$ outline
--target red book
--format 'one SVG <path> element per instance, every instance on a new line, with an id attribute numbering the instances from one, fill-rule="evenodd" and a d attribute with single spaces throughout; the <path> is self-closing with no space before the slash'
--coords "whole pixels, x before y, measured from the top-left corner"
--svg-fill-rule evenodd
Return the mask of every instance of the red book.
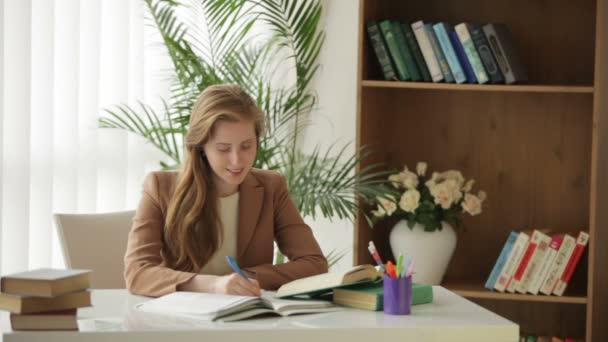
<path id="1" fill-rule="evenodd" d="M 515 272 L 512 279 L 509 283 L 507 287 L 508 292 L 514 293 L 516 288 L 522 280 L 522 277 L 529 262 L 534 252 L 538 245 L 538 241 L 534 239 L 535 235 L 534 232 L 530 238 L 530 241 L 526 249 L 518 267 Z"/>
<path id="2" fill-rule="evenodd" d="M 553 291 L 553 294 L 560 296 L 562 296 L 573 274 L 588 243 L 589 237 L 588 233 L 581 231 L 578 236 L 574 250 L 568 262 Z"/>

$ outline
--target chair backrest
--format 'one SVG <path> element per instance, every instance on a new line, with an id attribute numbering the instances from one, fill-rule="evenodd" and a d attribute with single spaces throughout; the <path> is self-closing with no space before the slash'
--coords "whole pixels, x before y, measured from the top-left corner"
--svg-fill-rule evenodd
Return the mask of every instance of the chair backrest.
<path id="1" fill-rule="evenodd" d="M 124 266 L 123 259 L 126 249 L 128 235 L 135 211 L 118 212 L 95 214 L 54 214 L 53 217 L 67 268 L 82 269 L 91 269 L 91 288 L 125 288 L 123 273 Z"/>

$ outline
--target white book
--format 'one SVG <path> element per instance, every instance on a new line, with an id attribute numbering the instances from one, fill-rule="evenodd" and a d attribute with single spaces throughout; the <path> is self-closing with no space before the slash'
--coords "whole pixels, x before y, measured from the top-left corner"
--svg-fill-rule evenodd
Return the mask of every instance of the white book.
<path id="1" fill-rule="evenodd" d="M 538 270 L 532 279 L 528 288 L 528 292 L 535 295 L 539 293 L 540 289 L 546 278 L 552 265 L 556 255 L 563 240 L 563 236 L 555 235 L 552 239 L 546 252 L 544 258 L 540 261 L 539 265 Z"/>
<path id="2" fill-rule="evenodd" d="M 412 23 L 411 26 L 427 66 L 433 82 L 440 82 L 444 79 L 443 74 L 440 68 L 438 60 L 432 48 L 428 33 L 424 26 L 424 22 L 422 20 Z"/>
<path id="3" fill-rule="evenodd" d="M 581 230 L 577 238 L 576 245 L 571 255 L 563 272 L 558 279 L 558 280 L 553 291 L 553 295 L 562 296 L 579 261 L 588 243 L 589 238 L 589 234 Z"/>
<path id="4" fill-rule="evenodd" d="M 522 294 L 527 292 L 533 278 L 538 272 L 539 266 L 546 254 L 549 248 L 549 244 L 551 241 L 551 237 L 535 229 L 530 240 L 530 244 L 534 243 L 536 246 L 533 253 L 530 258 L 520 281 L 518 281 L 514 290 Z"/>
<path id="5" fill-rule="evenodd" d="M 220 321 L 224 322 L 240 320 L 254 316 L 270 313 L 282 316 L 297 314 L 327 312 L 340 310 L 340 308 L 329 301 L 319 300 L 308 300 L 278 299 L 274 292 L 264 291 L 261 297 L 227 295 L 179 291 L 145 302 L 135 305 L 136 309 L 146 312 L 171 315 L 188 318 L 210 321 Z"/>
<path id="6" fill-rule="evenodd" d="M 529 240 L 529 236 L 525 233 L 521 232 L 516 240 L 512 249 L 508 257 L 504 267 L 495 284 L 494 289 L 500 292 L 504 292 L 508 286 L 516 269 L 518 267 L 524 252 L 527 247 Z"/>
<path id="7" fill-rule="evenodd" d="M 576 241 L 571 235 L 566 234 L 562 243 L 559 249 L 545 281 L 541 287 L 540 292 L 547 295 L 551 294 L 559 278 L 563 272 L 570 257 L 575 248 Z"/>

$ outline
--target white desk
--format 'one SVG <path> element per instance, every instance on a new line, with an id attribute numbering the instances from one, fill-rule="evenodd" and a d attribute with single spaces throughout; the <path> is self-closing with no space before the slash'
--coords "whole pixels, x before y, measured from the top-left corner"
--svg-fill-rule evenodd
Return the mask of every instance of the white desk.
<path id="1" fill-rule="evenodd" d="M 133 309 L 133 304 L 150 299 L 129 294 L 124 290 L 94 290 L 92 294 L 93 307 L 78 310 L 80 332 L 61 331 L 57 332 L 10 332 L 7 312 L 1 312 L 2 336 L 0 341 L 9 342 L 64 342 L 79 341 L 96 342 L 101 341 L 132 342 L 179 341 L 238 341 L 289 342 L 354 341 L 370 342 L 393 341 L 458 341 L 469 342 L 473 341 L 514 342 L 519 340 L 519 326 L 441 287 L 434 287 L 434 303 L 414 306 L 410 316 L 392 316 L 377 312 L 349 309 L 343 311 L 287 317 L 283 318 L 267 317 L 228 323 L 208 322 L 140 312 Z"/>

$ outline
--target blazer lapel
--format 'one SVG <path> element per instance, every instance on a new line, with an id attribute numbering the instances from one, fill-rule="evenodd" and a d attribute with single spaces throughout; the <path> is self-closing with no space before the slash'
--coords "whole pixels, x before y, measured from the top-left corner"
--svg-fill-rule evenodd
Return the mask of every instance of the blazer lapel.
<path id="1" fill-rule="evenodd" d="M 241 259 L 249 244 L 254 234 L 262 206 L 264 194 L 264 188 L 254 176 L 249 172 L 244 181 L 240 184 L 238 229 L 237 248 L 237 262 L 241 263 Z"/>

